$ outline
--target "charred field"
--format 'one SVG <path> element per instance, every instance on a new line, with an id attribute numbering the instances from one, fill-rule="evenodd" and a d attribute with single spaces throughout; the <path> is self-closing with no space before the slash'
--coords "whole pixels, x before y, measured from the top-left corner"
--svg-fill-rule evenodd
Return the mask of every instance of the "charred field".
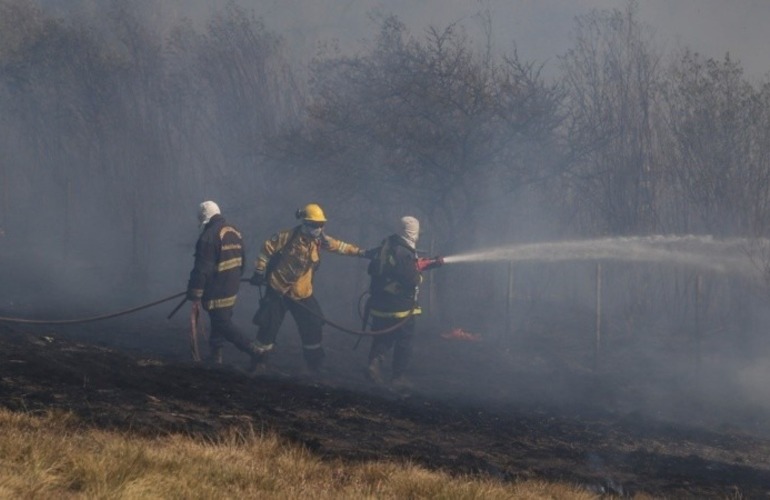
<path id="1" fill-rule="evenodd" d="M 373 387 L 362 378 L 367 342 L 354 351 L 355 338 L 327 333 L 327 367 L 321 378 L 309 378 L 301 372 L 299 348 L 291 322 L 283 329 L 280 345 L 267 371 L 251 377 L 242 370 L 248 358 L 234 350 L 226 351 L 225 366 L 189 362 L 185 326 L 164 324 L 139 316 L 119 321 L 61 328 L 0 325 L 0 400 L 7 409 L 23 412 L 69 411 L 93 427 L 147 435 L 177 433 L 210 437 L 234 427 L 271 431 L 321 457 L 350 461 L 403 460 L 459 475 L 490 476 L 506 482 L 533 478 L 577 484 L 601 495 L 622 496 L 644 493 L 659 497 L 766 497 L 770 492 L 770 416 L 762 407 L 717 406 L 687 389 L 666 406 L 651 386 L 662 383 L 674 392 L 673 383 L 629 372 L 586 370 L 591 344 L 572 336 L 573 346 L 542 332 L 511 346 L 483 338 L 479 341 L 446 340 L 439 330 L 426 325 L 418 338 L 412 372 L 413 389 L 407 395 Z M 587 344 L 584 353 L 574 345 Z M 622 364 L 621 354 L 613 361 Z"/>

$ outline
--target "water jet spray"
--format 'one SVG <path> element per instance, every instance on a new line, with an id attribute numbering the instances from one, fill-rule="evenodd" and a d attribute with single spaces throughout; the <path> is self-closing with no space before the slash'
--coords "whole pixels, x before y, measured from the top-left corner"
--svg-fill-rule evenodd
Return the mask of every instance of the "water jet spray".
<path id="1" fill-rule="evenodd" d="M 557 262 L 561 261 L 614 260 L 636 262 L 666 262 L 687 265 L 718 272 L 733 272 L 753 276 L 757 274 L 757 269 L 753 266 L 747 252 L 750 242 L 744 239 L 716 240 L 709 236 L 656 236 L 624 237 L 523 244 L 519 244 L 444 257 L 445 264 L 476 262 L 505 261 L 513 262 L 524 261 Z"/>

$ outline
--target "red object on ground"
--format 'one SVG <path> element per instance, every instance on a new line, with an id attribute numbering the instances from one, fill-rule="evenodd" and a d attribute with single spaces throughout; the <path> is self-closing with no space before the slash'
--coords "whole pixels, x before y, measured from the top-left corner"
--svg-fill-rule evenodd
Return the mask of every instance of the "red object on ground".
<path id="1" fill-rule="evenodd" d="M 477 342 L 482 340 L 481 334 L 476 334 L 470 333 L 465 331 L 460 328 L 455 328 L 449 332 L 441 334 L 441 337 L 448 340 L 455 340 Z"/>

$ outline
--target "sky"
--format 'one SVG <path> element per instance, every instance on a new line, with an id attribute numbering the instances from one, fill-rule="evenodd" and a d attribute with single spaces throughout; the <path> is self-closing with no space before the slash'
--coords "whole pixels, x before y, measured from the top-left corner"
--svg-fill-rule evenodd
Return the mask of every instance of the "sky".
<path id="1" fill-rule="evenodd" d="M 397 15 L 416 35 L 428 25 L 441 27 L 460 20 L 469 30 L 480 26 L 477 13 L 486 6 L 492 13 L 493 32 L 498 50 L 508 51 L 515 44 L 523 59 L 543 62 L 548 66 L 556 63 L 556 57 L 570 48 L 575 17 L 595 9 L 624 9 L 627 0 L 238 0 L 242 5 L 254 10 L 268 25 L 278 29 L 293 45 L 311 47 L 318 41 L 338 39 L 343 46 L 371 36 L 376 25 L 370 18 L 373 13 L 391 13 Z M 707 57 L 722 59 L 727 52 L 742 62 L 748 76 L 755 79 L 765 76 L 770 70 L 770 29 L 766 28 L 770 15 L 770 0 L 638 0 L 639 19 L 654 29 L 656 41 L 669 53 L 678 46 L 687 46 Z M 210 0 L 176 0 L 176 14 L 198 11 L 211 4 Z"/>
<path id="2" fill-rule="evenodd" d="M 232 0 L 265 20 L 268 27 L 284 36 L 293 51 L 305 56 L 312 55 L 319 41 L 338 41 L 343 48 L 354 47 L 357 41 L 374 36 L 378 24 L 371 17 L 378 14 L 395 14 L 417 35 L 428 26 L 441 28 L 458 21 L 473 34 L 473 29 L 480 29 L 478 13 L 486 7 L 492 14 L 493 33 L 497 50 L 509 52 L 515 43 L 521 58 L 545 63 L 547 70 L 557 63 L 557 57 L 571 48 L 575 17 L 589 12 L 593 9 L 625 9 L 626 0 Z M 755 80 L 765 77 L 770 71 L 770 30 L 766 28 L 770 13 L 770 0 L 638 0 L 638 19 L 654 29 L 656 42 L 669 54 L 678 47 L 686 46 L 707 57 L 722 59 L 726 53 L 741 61 L 748 77 Z M 226 2 L 218 0 L 143 0 L 158 16 L 171 24 L 183 17 L 201 21 L 208 17 L 212 8 L 221 8 Z M 42 4 L 65 12 L 74 10 L 75 5 L 103 5 L 103 0 L 37 0 Z"/>

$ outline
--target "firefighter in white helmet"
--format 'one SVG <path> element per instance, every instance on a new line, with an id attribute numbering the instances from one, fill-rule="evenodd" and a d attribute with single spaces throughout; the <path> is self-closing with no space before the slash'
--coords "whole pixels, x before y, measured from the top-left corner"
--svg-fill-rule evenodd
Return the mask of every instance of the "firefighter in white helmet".
<path id="1" fill-rule="evenodd" d="M 367 251 L 367 255 L 372 259 L 367 270 L 371 278 L 369 290 L 370 296 L 366 305 L 367 315 L 372 318 L 371 330 L 387 332 L 374 336 L 368 356 L 367 377 L 376 384 L 384 384 L 382 372 L 386 355 L 392 348 L 391 383 L 396 390 L 405 390 L 411 385 L 405 377 L 405 372 L 412 356 L 412 342 L 415 330 L 416 319 L 422 312 L 417 300 L 418 288 L 422 280 L 422 271 L 438 267 L 444 263 L 442 257 L 426 258 L 418 258 L 416 246 L 419 237 L 420 227 L 419 220 L 411 216 L 405 216 L 400 219 L 398 231 L 384 240 L 379 247 Z"/>
<path id="2" fill-rule="evenodd" d="M 228 224 L 220 212 L 219 206 L 214 201 L 205 201 L 199 205 L 198 217 L 200 233 L 196 246 L 194 266 L 190 274 L 187 289 L 187 299 L 193 301 L 193 308 L 203 308 L 208 314 L 211 324 L 211 332 L 209 340 L 212 362 L 222 363 L 222 351 L 225 340 L 232 342 L 238 349 L 251 356 L 253 364 L 260 353 L 255 344 L 249 341 L 232 322 L 232 318 L 241 276 L 244 268 L 244 252 L 241 233 L 233 225 Z"/>
<path id="3" fill-rule="evenodd" d="M 365 251 L 357 246 L 326 235 L 323 230 L 327 220 L 321 206 L 312 202 L 294 214 L 301 222 L 298 226 L 278 232 L 264 243 L 255 264 L 255 271 L 249 282 L 257 286 L 265 285 L 267 290 L 253 321 L 258 327 L 257 342 L 264 355 L 258 364 L 264 364 L 267 353 L 273 349 L 278 332 L 287 311 L 291 313 L 297 324 L 302 344 L 304 360 L 309 370 L 315 373 L 321 368 L 325 354 L 322 345 L 322 335 L 323 317 L 321 309 L 313 293 L 312 285 L 314 274 L 320 263 L 320 249 L 348 256 L 365 257 Z"/>

